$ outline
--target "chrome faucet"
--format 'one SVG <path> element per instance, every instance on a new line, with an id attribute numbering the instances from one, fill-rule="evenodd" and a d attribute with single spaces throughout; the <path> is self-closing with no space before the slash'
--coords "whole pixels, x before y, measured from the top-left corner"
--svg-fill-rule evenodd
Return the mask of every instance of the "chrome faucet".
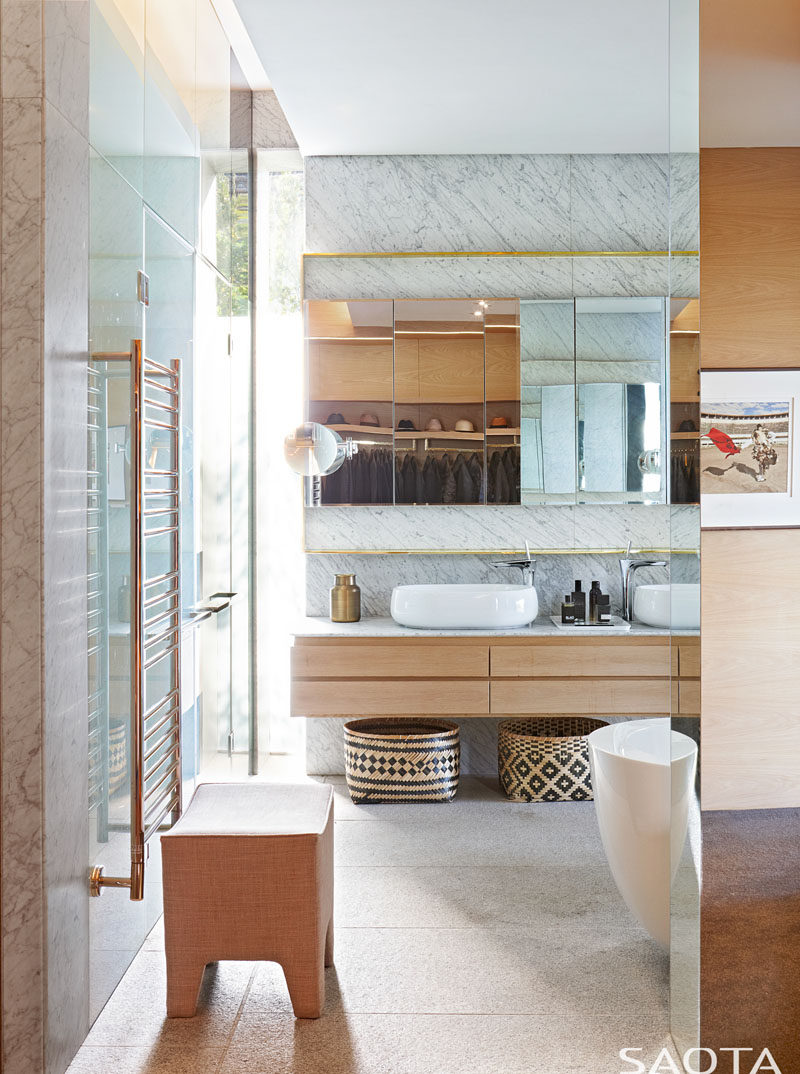
<path id="1" fill-rule="evenodd" d="M 620 558 L 619 563 L 622 580 L 622 592 L 623 618 L 628 622 L 633 622 L 633 588 L 634 574 L 639 568 L 668 566 L 665 560 L 635 560 L 630 558 L 631 550 L 631 544 L 629 540 L 624 559 Z"/>
<path id="2" fill-rule="evenodd" d="M 534 587 L 535 561 L 532 557 L 528 541 L 525 542 L 526 552 L 526 559 L 522 560 L 504 560 L 491 562 L 491 566 L 497 568 L 519 568 L 522 574 L 522 580 L 524 585 L 530 587 Z"/>

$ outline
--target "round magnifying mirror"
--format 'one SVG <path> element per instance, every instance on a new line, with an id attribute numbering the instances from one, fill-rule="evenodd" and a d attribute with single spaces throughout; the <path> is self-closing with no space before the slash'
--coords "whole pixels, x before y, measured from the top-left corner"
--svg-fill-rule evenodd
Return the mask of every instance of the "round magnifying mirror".
<path id="1" fill-rule="evenodd" d="M 306 477 L 323 476 L 333 473 L 341 467 L 348 455 L 348 446 L 336 432 L 316 422 L 308 422 L 297 427 L 284 441 L 284 451 L 286 462 L 294 472 Z"/>

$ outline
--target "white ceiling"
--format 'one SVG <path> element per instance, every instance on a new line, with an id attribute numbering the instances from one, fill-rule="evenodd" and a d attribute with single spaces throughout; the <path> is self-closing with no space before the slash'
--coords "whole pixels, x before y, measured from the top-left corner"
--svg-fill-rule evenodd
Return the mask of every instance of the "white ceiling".
<path id="1" fill-rule="evenodd" d="M 697 151 L 697 0 L 497 0 L 490 4 L 474 0 L 257 0 L 236 0 L 242 19 L 304 155 L 462 153 L 590 153 L 666 152 L 670 148 Z M 673 78 L 673 114 L 669 114 L 670 70 Z"/>

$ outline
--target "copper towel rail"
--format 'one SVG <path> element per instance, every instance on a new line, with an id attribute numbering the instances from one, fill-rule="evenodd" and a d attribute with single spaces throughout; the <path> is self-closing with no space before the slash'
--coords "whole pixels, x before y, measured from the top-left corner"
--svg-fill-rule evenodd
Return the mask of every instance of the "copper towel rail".
<path id="1" fill-rule="evenodd" d="M 176 820 L 181 810 L 181 729 L 180 656 L 181 613 L 180 582 L 180 367 L 178 358 L 166 365 L 146 358 L 140 340 L 133 340 L 130 353 L 131 371 L 132 456 L 131 461 L 131 547 L 132 551 L 131 662 L 132 722 L 130 876 L 105 876 L 101 864 L 91 868 L 90 893 L 97 897 L 105 887 L 128 888 L 131 900 L 143 900 L 146 844 L 169 817 Z M 164 439 L 156 446 L 159 465 L 156 469 L 150 430 L 155 426 L 169 433 L 169 462 L 163 462 Z M 167 478 L 174 488 L 165 492 L 162 480 L 157 488 L 147 488 L 153 477 Z M 98 361 L 124 360 L 125 355 L 100 353 L 91 356 Z M 147 610 L 167 601 L 169 609 L 147 619 Z M 166 495 L 175 498 L 175 505 L 159 509 L 155 501 Z M 157 516 L 162 523 L 154 527 L 147 522 Z M 159 392 L 171 401 L 158 401 Z M 151 630 L 157 622 L 160 628 L 156 635 Z"/>

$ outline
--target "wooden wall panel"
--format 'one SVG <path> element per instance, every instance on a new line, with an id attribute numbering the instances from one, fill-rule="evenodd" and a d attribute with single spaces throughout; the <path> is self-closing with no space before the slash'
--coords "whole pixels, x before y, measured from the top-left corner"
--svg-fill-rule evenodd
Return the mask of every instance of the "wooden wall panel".
<path id="1" fill-rule="evenodd" d="M 800 362 L 797 340 L 800 315 L 800 147 L 701 149 L 700 164 L 702 364 L 704 369 L 735 367 L 797 367 Z"/>
<path id="2" fill-rule="evenodd" d="M 800 806 L 800 554 L 800 532 L 792 530 L 742 531 L 704 531 L 702 538 L 702 801 L 704 809 L 756 809 Z"/>

